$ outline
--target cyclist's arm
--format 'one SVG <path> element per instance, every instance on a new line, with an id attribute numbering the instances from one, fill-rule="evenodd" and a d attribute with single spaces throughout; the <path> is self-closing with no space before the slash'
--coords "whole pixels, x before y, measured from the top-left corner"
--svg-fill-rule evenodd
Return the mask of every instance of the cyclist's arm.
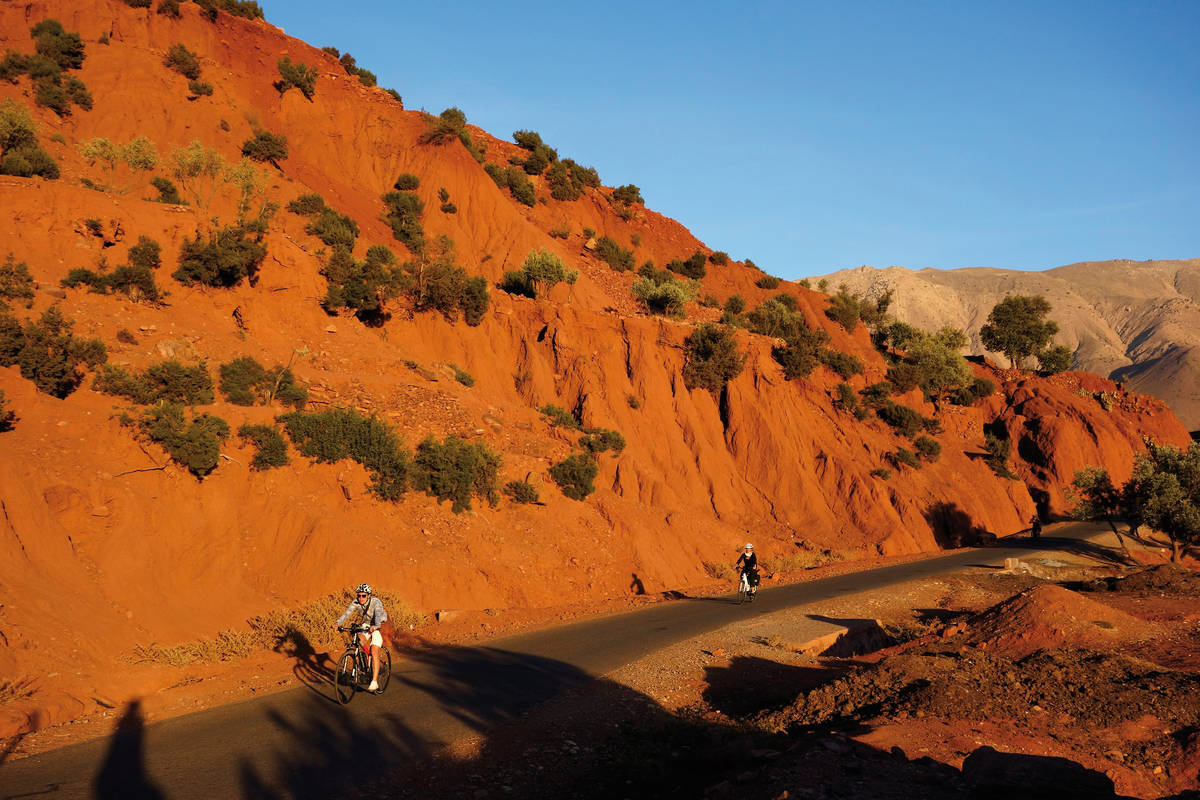
<path id="1" fill-rule="evenodd" d="M 381 600 L 375 598 L 371 625 L 376 628 L 380 627 L 385 622 L 388 620 L 388 616 L 384 608 Z"/>
<path id="2" fill-rule="evenodd" d="M 357 603 L 352 600 L 344 613 L 340 616 L 335 624 L 336 627 L 341 627 L 347 621 L 354 611 L 354 607 Z"/>

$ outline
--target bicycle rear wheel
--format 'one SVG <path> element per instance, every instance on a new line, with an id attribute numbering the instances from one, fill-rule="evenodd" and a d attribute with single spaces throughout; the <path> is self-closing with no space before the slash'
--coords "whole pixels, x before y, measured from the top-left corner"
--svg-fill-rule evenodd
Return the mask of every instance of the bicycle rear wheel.
<path id="1" fill-rule="evenodd" d="M 342 704 L 348 704 L 353 698 L 357 681 L 356 668 L 356 659 L 352 653 L 347 652 L 340 658 L 337 669 L 334 675 L 334 686 L 336 699 Z"/>
<path id="2" fill-rule="evenodd" d="M 748 583 L 744 576 L 739 580 L 738 591 L 738 603 L 741 604 L 745 603 L 749 598 L 749 588 Z"/>
<path id="3" fill-rule="evenodd" d="M 391 673 L 391 668 L 390 653 L 386 646 L 380 649 L 379 662 L 379 671 L 377 680 L 378 686 L 376 694 L 382 694 L 387 688 Z"/>

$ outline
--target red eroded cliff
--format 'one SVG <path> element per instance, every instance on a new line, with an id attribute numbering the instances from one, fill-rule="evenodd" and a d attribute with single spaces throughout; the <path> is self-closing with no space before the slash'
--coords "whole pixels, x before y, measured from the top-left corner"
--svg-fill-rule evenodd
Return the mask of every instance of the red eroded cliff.
<path id="1" fill-rule="evenodd" d="M 683 386 L 683 344 L 697 319 L 715 319 L 716 311 L 693 305 L 685 322 L 647 316 L 630 299 L 633 273 L 616 273 L 585 248 L 584 227 L 625 244 L 639 236 L 636 257 L 661 264 L 706 248 L 678 223 L 641 207 L 624 220 L 598 189 L 573 202 L 555 202 L 535 176 L 541 202 L 526 208 L 500 189 L 460 144 L 421 145 L 427 122 L 378 89 L 366 89 L 325 54 L 264 23 L 221 15 L 211 24 L 189 3 L 178 21 L 114 1 L 0 3 L 0 47 L 30 52 L 29 25 L 52 16 L 85 38 L 88 56 L 79 74 L 96 98 L 95 109 L 62 118 L 32 105 L 29 79 L 0 84 L 0 99 L 14 98 L 35 111 L 42 144 L 63 166 L 59 181 L 0 177 L 0 250 L 28 263 L 39 286 L 32 309 L 14 309 L 24 319 L 57 304 L 80 334 L 104 339 L 111 362 L 140 368 L 169 356 L 214 367 L 239 355 L 292 365 L 319 407 L 348 406 L 379 415 L 412 443 L 451 433 L 484 442 L 502 455 L 501 481 L 526 478 L 540 487 L 542 505 L 486 504 L 460 515 L 416 492 L 392 504 L 369 495 L 365 470 L 349 461 L 317 465 L 295 455 L 288 467 L 250 472 L 249 451 L 230 438 L 217 471 L 200 482 L 119 423 L 123 402 L 83 386 L 63 401 L 38 392 L 14 367 L 0 369 L 0 384 L 19 420 L 0 438 L 0 675 L 43 675 L 46 654 L 70 651 L 74 676 L 38 679 L 33 697 L 6 707 L 8 729 L 45 724 L 85 711 L 101 698 L 164 684 L 160 672 L 132 670 L 124 660 L 138 643 L 170 644 L 231 629 L 274 607 L 302 603 L 367 578 L 428 611 L 439 608 L 497 609 L 598 601 L 629 593 L 633 574 L 651 594 L 705 583 L 704 562 L 730 562 L 748 537 L 767 564 L 806 549 L 831 549 L 856 558 L 934 550 L 975 527 L 1003 535 L 1021 530 L 1034 508 L 1031 489 L 1063 511 L 1063 488 L 1082 465 L 1105 464 L 1119 478 L 1145 435 L 1183 444 L 1187 433 L 1165 407 L 1089 375 L 1003 378 L 1001 392 L 973 406 L 940 409 L 942 458 L 922 468 L 875 473 L 904 441 L 876 418 L 860 422 L 831 402 L 839 377 L 820 367 L 807 380 L 785 381 L 766 337 L 739 331 L 747 366 L 720 397 Z M 460 265 L 494 283 L 536 247 L 556 252 L 581 278 L 535 301 L 495 289 L 483 324 L 474 328 L 394 303 L 392 318 L 379 329 L 321 311 L 323 247 L 296 214 L 278 213 L 266 237 L 268 255 L 255 286 L 188 288 L 170 279 L 181 243 L 216 214 L 231 219 L 234 197 L 221 195 L 206 211 L 88 189 L 79 180 L 92 174 L 75 147 L 92 136 L 152 138 L 162 155 L 197 138 L 232 160 L 256 127 L 287 134 L 291 155 L 269 174 L 268 196 L 281 203 L 314 191 L 361 226 L 357 252 L 379 243 L 404 253 L 383 221 L 380 197 L 403 171 L 420 176 L 426 232 L 453 237 Z M 735 263 L 709 267 L 703 292 L 757 302 L 785 289 L 830 336 L 832 347 L 861 357 L 867 372 L 849 381 L 857 389 L 883 379 L 886 366 L 861 327 L 852 335 L 824 317 L 825 295 L 786 283 L 771 292 L 754 285 L 761 272 Z M 602 454 L 596 492 L 583 502 L 566 499 L 546 476 L 547 468 L 570 452 L 579 434 L 550 426 L 536 410 L 548 402 L 574 410 L 584 424 L 619 430 L 629 444 L 620 455 Z M 163 244 L 165 302 L 157 305 L 58 287 L 70 268 L 123 263 L 130 245 L 145 234 Z M 199 54 L 214 95 L 188 101 L 183 78 L 161 65 L 166 48 L 178 41 Z M 1012 436 L 1018 481 L 997 477 L 981 459 L 985 425 L 999 418 Z M 320 67 L 315 97 L 272 89 L 282 55 Z M 206 410 L 239 424 L 271 421 L 281 409 L 232 406 L 220 400 Z M 472 128 L 491 161 L 503 164 L 519 148 Z M 86 621 L 86 637 L 77 626 L 44 628 L 46 618 Z M 459 211 L 439 214 L 438 188 L 445 188 Z M 901 399 L 928 417 L 935 412 L 917 393 Z M 472 374 L 474 386 L 458 384 L 449 363 Z M 89 233 L 86 220 L 100 220 L 103 239 Z M 572 230 L 566 241 L 548 234 L 564 224 Z"/>

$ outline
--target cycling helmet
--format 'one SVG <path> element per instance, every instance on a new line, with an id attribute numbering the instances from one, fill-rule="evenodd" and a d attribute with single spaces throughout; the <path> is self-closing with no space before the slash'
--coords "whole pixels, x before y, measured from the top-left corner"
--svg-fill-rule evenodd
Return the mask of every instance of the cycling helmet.
<path id="1" fill-rule="evenodd" d="M 745 545 L 745 549 L 750 550 L 754 549 L 753 548 L 753 544 L 752 543 L 748 543 Z"/>
<path id="2" fill-rule="evenodd" d="M 356 593 L 362 593 L 373 594 L 372 587 L 367 583 L 360 583 L 356 589 Z"/>

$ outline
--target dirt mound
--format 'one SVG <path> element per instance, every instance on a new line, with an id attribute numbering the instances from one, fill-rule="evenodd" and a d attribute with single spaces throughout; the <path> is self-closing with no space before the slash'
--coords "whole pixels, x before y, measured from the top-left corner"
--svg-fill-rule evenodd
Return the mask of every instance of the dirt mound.
<path id="1" fill-rule="evenodd" d="M 999 650 L 1014 656 L 1022 656 L 1044 648 L 1091 645 L 1105 647 L 1121 642 L 1147 638 L 1155 632 L 1154 626 L 1116 609 L 1059 586 L 1047 584 L 1032 588 L 980 613 L 964 624 L 966 641 L 975 647 Z"/>
<path id="2" fill-rule="evenodd" d="M 1141 594 L 1158 593 L 1193 596 L 1200 595 L 1200 573 L 1186 567 L 1174 564 L 1163 564 L 1123 577 L 1109 579 L 1105 582 L 1108 588 L 1114 591 Z"/>

